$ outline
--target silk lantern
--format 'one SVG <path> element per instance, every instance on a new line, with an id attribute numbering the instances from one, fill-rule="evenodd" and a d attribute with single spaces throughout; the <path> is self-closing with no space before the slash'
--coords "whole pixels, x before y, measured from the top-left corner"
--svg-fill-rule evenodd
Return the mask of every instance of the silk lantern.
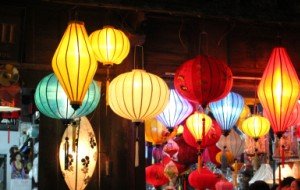
<path id="1" fill-rule="evenodd" d="M 244 120 L 244 121 L 242 125 L 242 131 L 247 135 L 253 138 L 257 141 L 258 139 L 259 138 L 265 135 L 269 132 L 270 126 L 270 122 L 266 118 L 259 115 L 254 115 Z"/>
<path id="2" fill-rule="evenodd" d="M 291 114 L 299 98 L 300 87 L 299 80 L 297 74 L 289 57 L 285 48 L 281 47 L 275 47 L 273 50 L 270 58 L 261 80 L 258 86 L 258 97 L 263 107 L 265 113 L 271 124 L 271 126 L 274 132 L 280 138 L 289 126 L 288 126 L 291 116 Z"/>
<path id="3" fill-rule="evenodd" d="M 222 179 L 223 180 L 218 181 L 215 186 L 215 189 L 218 190 L 233 190 L 234 188 L 233 184 L 230 182 L 226 180 Z"/>
<path id="4" fill-rule="evenodd" d="M 169 101 L 163 112 L 158 115 L 157 118 L 160 121 L 169 129 L 171 130 L 175 127 L 176 127 L 187 117 L 192 113 L 193 109 L 192 105 L 180 95 L 178 93 L 175 89 L 170 89 L 170 96 Z"/>
<path id="5" fill-rule="evenodd" d="M 59 81 L 62 87 L 66 93 L 70 101 L 71 106 L 76 110 L 80 107 L 90 84 L 92 81 L 97 69 L 97 63 L 86 32 L 83 22 L 75 21 L 70 22 L 56 50 L 52 60 L 52 66 L 53 70 Z"/>
<path id="6" fill-rule="evenodd" d="M 65 92 L 61 86 L 55 75 L 52 73 L 43 78 L 38 84 L 36 88 L 34 96 L 35 103 L 39 111 L 50 118 L 59 119 L 63 120 L 64 123 L 68 123 L 72 119 L 90 114 L 97 106 L 100 100 L 100 89 L 94 80 L 90 85 L 86 95 L 85 96 L 81 107 L 75 111 L 70 105 L 70 102 Z"/>
<path id="7" fill-rule="evenodd" d="M 73 134 L 73 126 L 69 125 L 66 129 L 62 138 L 59 150 L 59 157 L 60 167 L 63 174 L 65 180 L 70 190 L 83 190 L 89 182 L 92 177 L 96 164 L 98 156 L 97 145 L 95 135 L 93 129 L 91 125 L 86 117 L 81 117 L 80 123 L 76 128 L 75 135 L 76 133 L 76 142 L 73 142 L 72 136 Z M 72 146 L 69 145 L 75 143 L 75 151 L 72 150 Z"/>
<path id="8" fill-rule="evenodd" d="M 103 29 L 95 31 L 89 36 L 89 38 L 91 42 L 91 46 L 93 50 L 97 60 L 105 65 L 107 65 L 120 64 L 128 55 L 130 48 L 130 43 L 128 37 L 120 30 L 113 28 L 115 27 L 109 26 L 104 26 Z"/>
<path id="9" fill-rule="evenodd" d="M 207 115 L 196 111 L 195 113 L 188 117 L 186 121 L 186 125 L 188 129 L 195 139 L 198 144 L 201 144 L 202 140 L 204 137 L 209 131 L 212 125 L 212 121 L 210 117 Z"/>
<path id="10" fill-rule="evenodd" d="M 299 124 L 300 120 L 300 104 L 299 100 L 298 100 L 295 107 L 294 106 L 294 110 L 293 110 L 289 121 L 288 126 L 289 127 Z"/>
<path id="11" fill-rule="evenodd" d="M 273 179 L 273 170 L 269 164 L 261 164 L 260 168 L 256 171 L 254 175 L 249 182 L 249 184 L 251 184 L 255 182 L 256 181 L 261 180 L 267 182 L 271 182 Z"/>
<path id="12" fill-rule="evenodd" d="M 146 167 L 145 169 L 146 177 L 146 183 L 150 184 L 156 188 L 165 184 L 168 183 L 169 180 L 168 179 L 164 174 L 164 168 L 163 164 L 159 163 L 157 163 Z"/>
<path id="13" fill-rule="evenodd" d="M 150 142 L 155 146 L 156 145 L 160 145 L 166 142 L 168 139 L 169 134 L 170 134 L 165 126 L 160 122 L 157 119 L 153 118 L 154 119 L 146 120 L 145 123 L 145 141 Z"/>
<path id="14" fill-rule="evenodd" d="M 238 120 L 237 120 L 236 125 L 241 131 L 242 129 L 242 124 L 245 119 L 247 119 L 250 115 L 251 117 L 251 112 L 249 106 L 245 104 L 243 109 L 240 115 Z"/>
<path id="15" fill-rule="evenodd" d="M 225 136 L 227 135 L 238 119 L 244 107 L 244 100 L 242 96 L 236 93 L 232 92 L 230 92 L 226 97 L 218 101 L 210 103 L 209 105 L 210 109 L 213 114 L 213 115 L 219 124 L 222 129 Z"/>
<path id="16" fill-rule="evenodd" d="M 232 87 L 233 81 L 232 74 L 230 68 L 222 61 L 215 58 L 204 55 L 199 55 L 194 58 L 183 63 L 176 71 L 174 79 L 174 85 L 179 94 L 190 101 L 201 104 L 204 109 L 209 102 L 215 101 L 220 99 L 224 97 L 228 94 Z"/>
<path id="17" fill-rule="evenodd" d="M 188 180 L 190 184 L 193 188 L 200 189 L 214 189 L 216 182 L 217 184 L 218 179 L 215 174 L 208 170 L 209 169 L 203 168 L 202 167 L 201 171 L 195 170 L 191 172 L 188 178 Z"/>

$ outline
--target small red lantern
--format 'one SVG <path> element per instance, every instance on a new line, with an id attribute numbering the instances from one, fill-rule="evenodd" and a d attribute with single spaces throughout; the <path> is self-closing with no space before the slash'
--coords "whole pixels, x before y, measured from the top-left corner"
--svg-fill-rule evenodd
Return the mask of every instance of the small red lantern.
<path id="1" fill-rule="evenodd" d="M 215 186 L 216 190 L 233 190 L 234 188 L 233 184 L 225 180 L 221 180 L 217 182 Z"/>
<path id="2" fill-rule="evenodd" d="M 161 163 L 157 163 L 150 166 L 146 167 L 146 181 L 149 185 L 150 184 L 156 188 L 165 184 L 168 183 L 169 180 L 168 179 L 164 174 L 164 167 Z"/>
<path id="3" fill-rule="evenodd" d="M 176 142 L 179 147 L 178 154 L 177 153 L 177 158 L 178 162 L 182 164 L 189 165 L 197 162 L 197 154 L 198 150 L 195 148 L 190 146 L 184 141 L 183 137 L 177 137 L 177 138 L 173 140 Z"/>
<path id="4" fill-rule="evenodd" d="M 228 94 L 232 87 L 233 82 L 232 73 L 229 67 L 222 61 L 215 58 L 204 55 L 199 55 L 194 58 L 183 63 L 177 70 L 175 74 L 174 81 L 174 85 L 178 93 L 190 101 L 201 104 L 204 109 L 208 103 L 214 101 L 218 100 L 224 97 Z"/>
<path id="5" fill-rule="evenodd" d="M 199 172 L 199 170 L 195 170 L 192 172 L 190 174 L 188 178 L 190 185 L 194 188 L 202 190 L 205 189 L 214 189 L 215 185 L 216 184 L 218 180 L 217 176 L 207 169 L 206 168 L 202 168 Z"/>

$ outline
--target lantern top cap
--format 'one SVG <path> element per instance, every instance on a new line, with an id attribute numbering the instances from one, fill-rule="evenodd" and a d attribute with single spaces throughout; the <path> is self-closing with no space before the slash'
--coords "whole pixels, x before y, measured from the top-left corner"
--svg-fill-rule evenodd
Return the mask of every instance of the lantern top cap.
<path id="1" fill-rule="evenodd" d="M 133 69 L 132 72 L 136 71 L 145 72 L 147 72 L 143 69 Z"/>
<path id="2" fill-rule="evenodd" d="M 104 29 L 108 28 L 115 29 L 115 27 L 110 25 L 104 25 L 103 28 Z"/>
<path id="3" fill-rule="evenodd" d="M 76 20 L 72 20 L 68 22 L 68 25 L 73 24 L 85 25 L 84 24 L 84 23 L 85 22 Z"/>

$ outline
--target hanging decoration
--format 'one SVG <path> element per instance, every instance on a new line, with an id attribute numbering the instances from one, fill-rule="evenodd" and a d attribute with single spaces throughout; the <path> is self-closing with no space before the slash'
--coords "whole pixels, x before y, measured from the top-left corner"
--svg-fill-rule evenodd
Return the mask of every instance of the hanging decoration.
<path id="1" fill-rule="evenodd" d="M 75 111 L 70 105 L 70 102 L 68 98 L 56 77 L 53 73 L 43 78 L 38 84 L 35 91 L 34 97 L 35 103 L 39 111 L 49 117 L 56 119 L 61 119 L 65 124 L 69 123 L 72 119 L 90 114 L 97 106 L 100 100 L 100 92 L 101 90 L 95 80 L 90 85 L 86 95 L 85 96 L 81 107 Z"/>
<path id="2" fill-rule="evenodd" d="M 56 50 L 52 60 L 52 67 L 55 74 L 59 82 L 66 93 L 74 110 L 78 109 L 81 105 L 96 72 L 98 66 L 85 29 L 83 22 L 75 21 L 70 22 Z"/>
<path id="3" fill-rule="evenodd" d="M 202 168 L 200 171 L 196 170 L 192 171 L 189 176 L 188 179 L 189 182 L 192 187 L 198 189 L 214 189 L 215 185 L 216 184 L 218 180 L 217 176 L 207 169 L 206 168 Z"/>
<path id="4" fill-rule="evenodd" d="M 169 185 L 168 185 L 167 189 L 175 188 L 174 186 L 176 182 L 176 180 L 178 176 L 179 172 L 177 168 L 177 167 L 173 161 L 170 161 L 169 163 L 165 165 L 164 172 L 165 176 L 167 177 L 169 181 Z"/>
<path id="5" fill-rule="evenodd" d="M 299 124 L 300 120 L 300 104 L 299 100 L 298 100 L 295 107 L 294 108 L 291 114 L 291 115 L 288 125 L 287 123 L 288 127 L 289 127 Z"/>
<path id="6" fill-rule="evenodd" d="M 271 56 L 268 63 L 258 87 L 258 96 L 266 115 L 270 122 L 273 130 L 276 135 L 280 138 L 289 126 L 288 125 L 291 118 L 291 114 L 299 98 L 300 86 L 299 80 L 297 74 L 289 57 L 284 47 L 275 47 L 272 52 Z"/>
<path id="7" fill-rule="evenodd" d="M 244 107 L 244 100 L 242 96 L 236 93 L 232 92 L 230 92 L 227 96 L 220 100 L 209 104 L 210 109 L 213 114 L 213 115 L 219 124 L 223 131 L 223 133 L 226 137 L 228 135 L 231 129 L 234 125 L 238 119 Z"/>
<path id="8" fill-rule="evenodd" d="M 62 138 L 59 150 L 59 157 L 60 167 L 64 177 L 66 183 L 71 190 L 83 190 L 87 186 L 89 182 L 92 177 L 96 164 L 98 155 L 98 151 L 97 144 L 95 136 L 93 129 L 91 125 L 86 117 L 81 117 L 79 122 L 80 124 L 76 126 L 76 143 L 72 141 L 73 130 L 73 126 L 69 125 L 66 129 Z M 75 151 L 72 150 L 72 146 L 69 145 L 75 143 Z"/>
<path id="9" fill-rule="evenodd" d="M 242 131 L 247 135 L 251 137 L 256 141 L 261 137 L 265 135 L 269 132 L 270 127 L 270 123 L 267 118 L 263 117 L 259 115 L 252 115 L 252 116 L 248 118 L 245 120 L 244 121 L 242 125 Z"/>
<path id="10" fill-rule="evenodd" d="M 168 183 L 168 179 L 164 174 L 164 168 L 163 164 L 159 163 L 157 163 L 146 167 L 145 169 L 146 177 L 146 183 L 147 183 L 157 188 L 167 183 Z"/>
<path id="11" fill-rule="evenodd" d="M 228 94 L 232 87 L 233 80 L 231 71 L 229 67 L 222 61 L 215 58 L 204 55 L 199 55 L 192 59 L 187 61 L 182 64 L 177 70 L 175 74 L 174 81 L 174 85 L 179 94 L 188 100 L 201 105 L 204 109 L 208 104 L 210 102 L 218 100 L 224 97 Z"/>
<path id="12" fill-rule="evenodd" d="M 248 156 L 252 157 L 256 155 L 258 155 L 267 154 L 268 152 L 269 146 L 268 135 L 266 135 L 261 137 L 256 141 L 252 138 L 248 136 L 246 136 L 245 141 L 245 151 L 244 151 L 247 155 Z"/>
<path id="13" fill-rule="evenodd" d="M 170 95 L 169 102 L 162 113 L 160 113 L 157 117 L 157 119 L 163 123 L 169 130 L 173 130 L 173 128 L 178 126 L 181 123 L 192 113 L 193 109 L 192 105 L 180 95 L 178 93 L 175 89 L 170 89 Z"/>
<path id="14" fill-rule="evenodd" d="M 234 190 L 234 187 L 232 183 L 224 179 L 222 179 L 216 183 L 215 188 L 217 190 Z"/>
<path id="15" fill-rule="evenodd" d="M 249 182 L 249 184 L 251 184 L 258 180 L 261 180 L 267 182 L 272 183 L 273 179 L 273 170 L 269 164 L 261 164 L 260 168 L 256 171 L 254 175 Z"/>
<path id="16" fill-rule="evenodd" d="M 145 121 L 145 141 L 150 142 L 155 146 L 156 145 L 161 145 L 167 141 L 170 134 L 170 133 L 164 125 L 156 119 L 154 118 Z"/>
<path id="17" fill-rule="evenodd" d="M 185 165 L 188 166 L 197 162 L 197 154 L 198 150 L 195 148 L 188 145 L 184 140 L 182 136 L 180 136 L 174 139 L 174 140 L 177 144 L 179 148 L 178 152 L 175 156 L 174 154 L 173 160 Z"/>
<path id="18" fill-rule="evenodd" d="M 244 107 L 240 115 L 238 120 L 237 121 L 235 125 L 241 130 L 242 130 L 242 124 L 244 120 L 251 116 L 251 112 L 249 106 L 245 104 L 244 103 Z"/>
<path id="19" fill-rule="evenodd" d="M 164 145 L 163 149 L 164 153 L 165 153 L 172 159 L 175 154 L 178 153 L 179 147 L 177 143 L 172 139 L 169 139 L 167 143 Z"/>
<path id="20" fill-rule="evenodd" d="M 222 166 L 226 168 L 230 165 L 234 163 L 234 157 L 232 153 L 231 152 L 231 151 L 224 149 L 223 150 L 217 153 L 215 158 L 217 162 L 218 163 L 223 165 L 224 164 L 226 165 L 224 166 Z M 225 162 L 227 163 L 224 163 L 224 160 L 226 160 Z"/>

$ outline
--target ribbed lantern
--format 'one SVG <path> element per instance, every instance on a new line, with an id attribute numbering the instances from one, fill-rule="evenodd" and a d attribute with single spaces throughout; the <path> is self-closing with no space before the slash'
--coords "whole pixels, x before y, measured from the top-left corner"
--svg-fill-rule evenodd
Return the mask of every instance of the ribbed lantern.
<path id="1" fill-rule="evenodd" d="M 197 143 L 201 143 L 202 140 L 204 136 L 208 133 L 211 128 L 212 124 L 212 120 L 211 119 L 208 115 L 201 113 L 197 111 L 198 112 L 196 112 L 190 116 L 188 118 L 186 121 L 186 125 L 188 129 L 193 136 L 197 142 Z"/>
<path id="2" fill-rule="evenodd" d="M 215 101 L 220 99 L 224 97 L 228 94 L 232 87 L 233 80 L 231 71 L 229 67 L 222 61 L 215 58 L 204 55 L 199 55 L 192 59 L 187 61 L 182 64 L 177 70 L 175 74 L 174 81 L 174 85 L 179 94 L 190 101 L 201 104 L 204 109 L 209 102 Z"/>
<path id="3" fill-rule="evenodd" d="M 130 72 L 124 73 L 120 75 L 113 79 L 109 87 L 109 104 L 112 110 L 118 115 L 122 117 L 133 121 L 134 122 L 143 122 L 144 120 L 152 118 L 156 116 L 161 113 L 166 106 L 168 102 L 169 98 L 169 89 L 166 83 L 159 77 L 153 74 L 147 72 L 143 70 L 134 69 Z"/>
<path id="4" fill-rule="evenodd" d="M 169 134 L 170 134 L 165 126 L 160 122 L 157 119 L 153 118 L 154 119 L 146 120 L 145 123 L 145 141 L 150 142 L 154 145 L 160 145 L 166 142 L 168 139 Z"/>
<path id="5" fill-rule="evenodd" d="M 163 123 L 167 128 L 172 130 L 173 128 L 178 126 L 182 121 L 192 113 L 193 109 L 192 105 L 189 102 L 179 95 L 175 89 L 170 89 L 170 95 L 169 102 L 162 113 L 160 113 L 157 117 L 157 119 Z"/>
<path id="6" fill-rule="evenodd" d="M 258 96 L 261 103 L 264 109 L 264 111 L 271 124 L 272 129 L 276 133 L 278 137 L 281 137 L 288 127 L 292 112 L 299 98 L 300 86 L 298 76 L 288 55 L 285 48 L 281 47 L 275 47 L 272 52 L 271 56 L 268 63 L 258 87 Z"/>
<path id="7" fill-rule="evenodd" d="M 264 117 L 258 115 L 254 115 L 244 120 L 244 121 L 242 125 L 242 131 L 247 135 L 255 139 L 256 140 L 261 137 L 265 135 L 269 132 L 270 126 L 270 122 Z"/>
<path id="8" fill-rule="evenodd" d="M 84 26 L 84 22 L 74 21 L 75 22 L 70 22 L 56 50 L 52 60 L 52 68 L 60 83 L 67 95 L 73 108 L 76 109 L 80 107 L 90 84 L 92 81 L 97 69 L 97 62 L 90 44 L 87 33 Z"/>
<path id="9" fill-rule="evenodd" d="M 72 137 L 74 132 L 72 125 L 69 125 L 66 129 L 62 138 L 59 150 L 59 157 L 60 167 L 64 178 L 70 190 L 83 190 L 89 182 L 92 177 L 96 164 L 98 156 L 97 142 L 95 136 L 93 129 L 91 125 L 86 117 L 82 117 L 80 123 L 76 128 L 75 135 L 76 133 L 76 142 L 74 142 Z M 71 149 L 73 142 L 75 145 L 75 151 Z"/>
<path id="10" fill-rule="evenodd" d="M 91 43 L 92 48 L 95 54 L 97 60 L 105 65 L 107 65 L 120 64 L 127 56 L 129 52 L 130 48 L 130 43 L 128 37 L 120 30 L 113 28 L 115 27 L 109 26 L 104 26 L 103 29 L 95 31 L 89 36 Z"/>
<path id="11" fill-rule="evenodd" d="M 41 80 L 37 85 L 34 97 L 35 103 L 38 109 L 45 115 L 52 118 L 57 119 L 61 119 L 67 121 L 74 118 L 83 116 L 87 115 L 93 111 L 97 106 L 100 100 L 100 89 L 94 80 L 90 85 L 81 107 L 75 111 L 70 105 L 70 102 L 67 96 L 61 86 L 55 75 L 53 74 L 48 75 Z"/>
<path id="12" fill-rule="evenodd" d="M 225 136 L 228 135 L 228 134 L 231 129 L 235 124 L 239 117 L 244 107 L 244 100 L 242 96 L 236 93 L 232 92 L 230 92 L 226 97 L 218 101 L 210 103 L 209 105 L 210 109 L 213 114 L 213 115 L 219 124 L 222 129 Z"/>

